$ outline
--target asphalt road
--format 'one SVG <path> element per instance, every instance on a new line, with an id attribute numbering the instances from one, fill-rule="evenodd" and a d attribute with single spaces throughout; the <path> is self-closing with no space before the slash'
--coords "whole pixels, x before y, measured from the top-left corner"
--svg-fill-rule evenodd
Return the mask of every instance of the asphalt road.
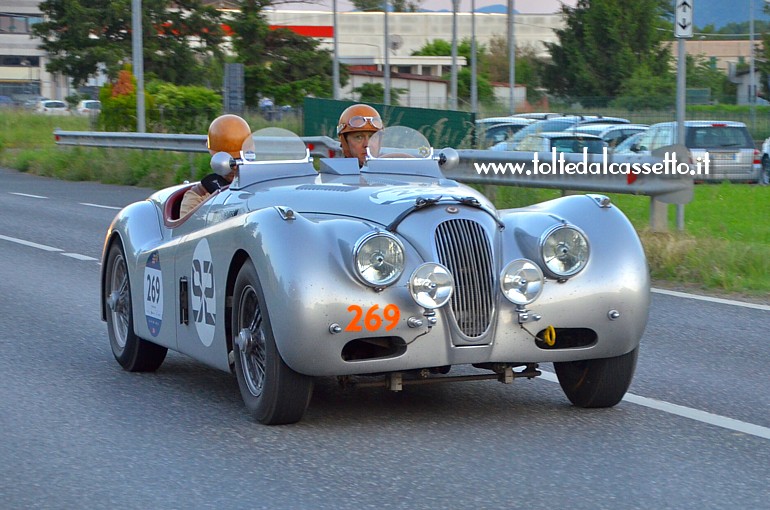
<path id="1" fill-rule="evenodd" d="M 757 509 L 770 507 L 770 343 L 770 306 L 749 307 L 655 293 L 635 379 L 626 400 L 610 410 L 584 410 L 571 407 L 552 377 L 515 381 L 511 386 L 488 381 L 409 387 L 399 394 L 375 388 L 340 389 L 332 379 L 320 379 L 303 422 L 289 426 L 265 427 L 251 421 L 242 404 L 234 377 L 172 352 L 157 374 L 133 374 L 123 371 L 113 359 L 99 311 L 99 261 L 105 229 L 120 206 L 147 196 L 150 190 L 50 180 L 0 169 L 0 506 L 4 509 L 98 509 L 299 508 L 306 509 L 423 508 L 724 509 Z"/>

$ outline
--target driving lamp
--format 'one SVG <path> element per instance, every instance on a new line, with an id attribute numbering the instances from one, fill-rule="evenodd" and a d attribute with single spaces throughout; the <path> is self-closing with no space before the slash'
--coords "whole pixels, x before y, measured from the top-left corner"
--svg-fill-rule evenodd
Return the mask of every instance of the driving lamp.
<path id="1" fill-rule="evenodd" d="M 447 268 L 440 264 L 434 263 L 424 263 L 414 270 L 409 280 L 409 289 L 413 299 L 419 305 L 430 310 L 439 308 L 445 305 L 449 300 L 452 294 L 454 286 L 454 280 L 451 274 Z"/>
<path id="2" fill-rule="evenodd" d="M 374 287 L 381 287 L 391 284 L 400 277 L 404 268 L 404 251 L 400 241 L 390 234 L 379 232 L 374 232 L 366 235 L 357 242 L 354 252 L 354 263 L 357 274 L 364 283 Z"/>
<path id="3" fill-rule="evenodd" d="M 547 232 L 541 239 L 541 254 L 543 263 L 547 271 L 557 278 L 565 278 L 575 275 L 585 267 L 589 257 L 589 246 L 587 238 L 580 230 L 571 226 L 560 225 Z"/>
<path id="4" fill-rule="evenodd" d="M 513 303 L 517 305 L 527 305 L 537 299 L 543 290 L 544 278 L 543 274 L 538 265 L 531 261 L 526 259 L 516 259 L 507 264 L 503 270 L 500 281 L 501 290 L 506 298 Z"/>

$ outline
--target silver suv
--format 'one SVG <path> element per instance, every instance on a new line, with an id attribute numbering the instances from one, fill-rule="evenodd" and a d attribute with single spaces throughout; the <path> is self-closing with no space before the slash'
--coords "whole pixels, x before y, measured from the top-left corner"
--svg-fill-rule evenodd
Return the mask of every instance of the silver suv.
<path id="1" fill-rule="evenodd" d="M 760 179 L 761 171 L 760 151 L 758 151 L 744 123 L 732 121 L 698 121 L 684 121 L 685 133 L 685 144 L 689 151 L 693 162 L 700 158 L 704 160 L 707 153 L 709 158 L 709 174 L 698 178 L 706 181 L 721 181 L 725 180 L 747 182 L 756 182 Z M 677 122 L 666 122 L 652 125 L 641 137 L 632 150 L 640 154 L 649 154 L 657 149 L 675 144 L 677 140 Z"/>

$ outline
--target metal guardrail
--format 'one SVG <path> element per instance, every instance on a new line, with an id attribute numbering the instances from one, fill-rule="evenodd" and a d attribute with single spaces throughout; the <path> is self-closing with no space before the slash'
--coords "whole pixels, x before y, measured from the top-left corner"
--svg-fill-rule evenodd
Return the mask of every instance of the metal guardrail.
<path id="1" fill-rule="evenodd" d="M 185 134 L 115 132 L 65 131 L 57 129 L 53 132 L 56 145 L 152 150 L 164 150 L 178 152 L 207 153 L 207 135 Z M 339 153 L 341 147 L 338 142 L 327 136 L 301 137 L 310 150 L 311 155 L 321 157 L 333 157 Z"/>
<path id="2" fill-rule="evenodd" d="M 443 172 L 449 177 L 462 182 L 479 184 L 506 185 L 580 191 L 618 193 L 650 196 L 663 203 L 682 204 L 690 202 L 693 196 L 693 176 L 687 176 L 654 174 L 630 175 L 619 173 L 621 168 L 632 165 L 662 165 L 665 161 L 663 157 L 635 155 L 590 154 L 565 153 L 556 155 L 556 162 L 552 153 L 537 153 L 537 170 L 534 153 L 528 152 L 477 150 L 459 150 L 460 164 L 457 168 Z M 690 153 L 671 147 L 671 154 L 675 154 L 677 162 L 688 164 Z M 479 173 L 478 168 L 487 165 L 487 173 Z M 607 168 L 613 168 L 617 174 L 603 173 Z M 491 169 L 490 165 L 497 165 L 498 173 Z M 508 168 L 503 174 L 500 170 L 504 165 Z M 573 169 L 570 173 L 562 172 L 569 167 Z M 553 170 L 555 166 L 561 173 Z"/>
<path id="3" fill-rule="evenodd" d="M 580 191 L 620 193 L 650 196 L 652 200 L 650 221 L 653 228 L 665 230 L 666 214 L 659 206 L 668 203 L 682 206 L 693 199 L 693 177 L 685 176 L 648 174 L 630 178 L 626 174 L 582 173 L 545 173 L 536 171 L 534 158 L 535 154 L 528 152 L 508 152 L 484 150 L 458 150 L 459 166 L 445 171 L 446 176 L 461 182 L 490 185 L 508 185 Z M 66 131 L 57 130 L 53 131 L 57 145 L 175 151 L 207 153 L 205 135 L 142 133 Z M 557 157 L 563 160 L 559 167 L 569 164 L 592 168 L 599 168 L 612 164 L 659 164 L 664 162 L 662 152 L 652 156 L 626 155 L 618 156 L 609 154 L 606 160 L 603 155 L 561 154 Z M 301 137 L 314 157 L 334 157 L 341 155 L 339 142 L 327 136 Z M 486 174 L 478 172 L 478 166 L 487 164 L 518 166 L 518 171 L 501 173 L 490 170 Z M 690 160 L 688 151 L 669 147 L 671 151 L 676 153 L 678 162 L 682 163 Z M 539 163 L 552 163 L 552 155 L 548 153 L 537 153 Z M 683 207 L 681 212 L 683 224 Z"/>

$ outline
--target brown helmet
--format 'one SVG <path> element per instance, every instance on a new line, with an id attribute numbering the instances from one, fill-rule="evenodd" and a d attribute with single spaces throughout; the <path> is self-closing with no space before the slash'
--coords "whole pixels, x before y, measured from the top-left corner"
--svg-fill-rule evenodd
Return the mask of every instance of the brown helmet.
<path id="1" fill-rule="evenodd" d="M 340 135 L 350 132 L 357 132 L 362 131 L 375 132 L 380 131 L 383 127 L 382 119 L 376 109 L 366 104 L 357 104 L 349 107 L 343 111 L 340 117 L 337 128 L 337 134 Z"/>
<path id="2" fill-rule="evenodd" d="M 344 158 L 352 156 L 345 134 L 353 132 L 370 132 L 375 133 L 380 131 L 383 127 L 382 119 L 376 109 L 366 104 L 357 104 L 349 107 L 343 111 L 340 117 L 337 128 L 337 132 Z"/>
<path id="3" fill-rule="evenodd" d="M 230 114 L 226 114 L 220 116 L 213 120 L 209 127 L 207 141 L 207 147 L 212 154 L 219 152 L 226 152 L 235 158 L 239 157 L 244 141 L 251 136 L 251 131 L 247 122 L 242 118 L 236 115 Z"/>

